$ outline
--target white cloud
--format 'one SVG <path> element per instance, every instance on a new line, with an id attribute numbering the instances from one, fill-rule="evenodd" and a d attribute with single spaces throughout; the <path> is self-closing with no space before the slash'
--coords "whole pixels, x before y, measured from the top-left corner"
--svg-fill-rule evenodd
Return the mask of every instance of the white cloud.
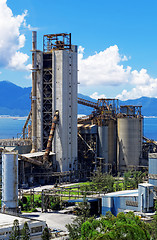
<path id="1" fill-rule="evenodd" d="M 131 91 L 126 90 L 126 89 L 122 91 L 122 93 L 117 95 L 116 98 L 118 98 L 122 100 L 133 99 L 139 98 L 143 96 L 150 97 L 155 97 L 156 99 L 157 95 L 157 79 L 153 79 L 148 86 L 147 84 L 145 85 L 138 85 L 130 90 Z"/>
<path id="2" fill-rule="evenodd" d="M 79 48 L 78 60 L 79 72 L 79 82 L 83 85 L 88 85 L 88 86 L 97 84 L 101 85 L 105 84 L 110 85 L 117 85 L 128 82 L 130 74 L 131 68 L 129 67 L 124 68 L 124 67 L 120 62 L 128 60 L 126 56 L 122 56 L 119 54 L 119 50 L 116 44 L 115 46 L 111 46 L 105 50 L 88 57 L 85 59 L 83 58 L 84 48 L 80 47 Z"/>
<path id="3" fill-rule="evenodd" d="M 84 51 L 84 47 L 79 47 L 79 55 L 78 59 L 79 67 L 79 81 L 83 87 L 86 86 L 89 88 L 93 86 L 95 87 L 95 92 L 90 96 L 96 99 L 101 98 L 101 95 L 99 94 L 97 89 L 101 87 L 101 93 L 104 87 L 104 91 L 103 98 L 107 93 L 107 87 L 111 85 L 113 89 L 124 85 L 127 87 L 123 91 L 116 96 L 111 96 L 118 98 L 122 100 L 133 99 L 139 98 L 143 96 L 152 97 L 157 97 L 157 78 L 153 78 L 148 74 L 147 70 L 142 68 L 140 71 L 134 70 L 129 66 L 125 67 L 120 63 L 123 61 L 127 61 L 131 57 L 127 58 L 124 54 L 123 57 L 119 52 L 118 46 L 114 45 L 98 53 L 96 52 L 95 54 L 84 59 L 83 57 Z"/>
<path id="4" fill-rule="evenodd" d="M 25 64 L 27 61 L 29 57 L 28 55 L 23 53 L 19 51 L 18 51 L 14 54 L 16 55 L 13 55 L 8 64 L 9 67 L 13 69 L 20 70 L 30 70 L 31 68 L 31 64 L 29 64 L 26 66 Z"/>
<path id="5" fill-rule="evenodd" d="M 27 11 L 26 11 L 20 15 L 14 16 L 11 9 L 7 6 L 7 1 L 5 0 L 0 0 L 0 67 L 6 67 L 15 69 L 20 70 L 28 70 L 27 61 L 29 57 L 28 56 L 28 55 L 21 52 L 20 51 L 21 48 L 24 47 L 25 43 L 25 35 L 20 33 L 20 29 L 22 26 L 25 20 L 26 14 L 27 16 Z"/>
<path id="6" fill-rule="evenodd" d="M 98 99 L 105 98 L 107 97 L 103 94 L 98 95 L 98 92 L 94 92 L 91 96 L 90 94 L 90 97 L 97 100 Z"/>
<path id="7" fill-rule="evenodd" d="M 25 19 L 24 18 L 23 25 L 24 27 L 31 31 L 37 31 L 39 29 L 37 27 L 33 27 L 29 24 L 27 24 Z"/>
<path id="8" fill-rule="evenodd" d="M 131 76 L 132 74 L 131 78 L 131 82 L 132 84 L 141 85 L 149 85 L 151 80 L 150 76 L 148 74 L 146 69 L 142 69 L 138 72 L 137 70 L 132 71 Z"/>

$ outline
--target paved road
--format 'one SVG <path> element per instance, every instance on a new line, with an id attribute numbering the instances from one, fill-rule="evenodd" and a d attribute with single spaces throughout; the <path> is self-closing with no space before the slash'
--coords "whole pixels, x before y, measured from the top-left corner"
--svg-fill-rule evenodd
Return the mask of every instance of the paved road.
<path id="1" fill-rule="evenodd" d="M 74 215 L 70 214 L 65 214 L 50 212 L 44 213 L 38 212 L 34 212 L 36 213 L 29 213 L 25 214 L 27 213 L 22 214 L 22 216 L 30 217 L 34 219 L 42 220 L 46 221 L 47 224 L 50 229 L 51 227 L 51 230 L 55 229 L 59 230 L 58 229 L 65 231 L 67 231 L 67 230 L 65 226 L 66 224 L 71 223 L 72 223 L 72 222 L 75 217 Z"/>

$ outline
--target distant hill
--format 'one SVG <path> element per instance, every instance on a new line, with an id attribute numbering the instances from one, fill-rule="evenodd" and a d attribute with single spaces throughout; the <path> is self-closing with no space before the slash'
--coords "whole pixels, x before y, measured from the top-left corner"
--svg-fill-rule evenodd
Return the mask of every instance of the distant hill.
<path id="1" fill-rule="evenodd" d="M 122 101 L 119 100 L 119 105 L 135 105 L 142 106 L 142 115 L 147 116 L 157 116 L 157 107 L 156 109 L 157 103 L 157 98 L 140 97 L 142 98 L 132 100 Z M 91 113 L 93 111 L 92 108 L 88 107 L 78 104 L 78 114 L 83 114 L 87 115 Z M 78 97 L 83 98 L 90 101 L 97 101 L 93 99 L 84 95 L 80 94 L 78 94 Z"/>
<path id="2" fill-rule="evenodd" d="M 0 115 L 21 116 L 27 116 L 31 108 L 31 101 L 30 97 L 31 91 L 31 87 L 25 88 L 20 87 L 8 81 L 0 81 Z M 142 114 L 145 116 L 157 116 L 157 112 L 156 108 L 157 104 L 157 98 L 153 98 L 141 97 L 141 98 L 133 100 L 121 101 L 119 101 L 119 105 L 141 105 L 142 107 Z M 93 110 L 92 108 L 78 104 L 78 114 L 80 114 L 89 115 Z M 82 98 L 87 100 L 96 102 L 96 100 L 84 95 L 78 93 L 78 97 Z"/>
<path id="3" fill-rule="evenodd" d="M 6 81 L 0 81 L 0 115 L 20 116 L 27 116 L 31 108 L 31 101 L 30 99 L 31 87 L 25 88 L 20 87 L 10 82 Z"/>

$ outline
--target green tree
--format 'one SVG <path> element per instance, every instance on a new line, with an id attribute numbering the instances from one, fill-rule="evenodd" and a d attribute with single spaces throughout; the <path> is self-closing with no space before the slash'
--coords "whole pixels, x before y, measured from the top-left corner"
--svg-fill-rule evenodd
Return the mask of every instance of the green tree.
<path id="1" fill-rule="evenodd" d="M 16 218 L 13 223 L 12 231 L 9 238 L 11 240 L 19 240 L 20 238 L 20 233 L 19 222 Z"/>
<path id="2" fill-rule="evenodd" d="M 102 173 L 100 167 L 93 175 L 91 178 L 92 182 L 95 186 L 97 191 L 102 192 L 110 192 L 114 191 L 114 183 L 115 181 L 113 176 L 109 174 L 105 173 Z"/>
<path id="3" fill-rule="evenodd" d="M 125 172 L 124 175 L 124 188 L 127 189 L 133 189 L 138 188 L 138 184 L 143 182 L 144 181 L 145 173 L 143 173 L 140 171 L 127 171 L 129 172 Z"/>
<path id="4" fill-rule="evenodd" d="M 49 240 L 51 238 L 51 234 L 48 228 L 49 227 L 45 227 L 42 233 L 41 239 L 42 238 L 44 240 Z"/>
<path id="5" fill-rule="evenodd" d="M 157 240 L 157 199 L 155 202 L 155 207 L 154 207 L 156 211 L 155 212 L 155 216 L 154 214 L 153 219 L 150 224 L 150 233 L 153 240 Z"/>
<path id="6" fill-rule="evenodd" d="M 138 184 L 141 183 L 143 183 L 144 179 L 146 175 L 147 174 L 140 172 L 142 171 L 134 171 L 133 174 L 134 188 L 138 188 Z"/>
<path id="7" fill-rule="evenodd" d="M 149 228 L 147 224 L 141 221 L 139 217 L 135 216 L 133 212 L 130 212 L 126 214 L 122 213 L 119 213 L 117 217 L 113 216 L 109 211 L 106 215 L 106 216 L 102 217 L 99 219 L 89 218 L 83 223 L 79 226 L 81 230 L 78 234 L 76 226 L 72 225 L 70 226 L 72 227 L 74 226 L 73 231 L 71 231 L 74 235 L 70 235 L 70 239 L 73 240 L 77 239 L 84 240 L 148 240 L 150 239 Z"/>
<path id="8" fill-rule="evenodd" d="M 83 202 L 79 204 L 79 209 L 78 207 L 77 214 L 78 216 L 74 219 L 73 223 L 69 224 L 66 225 L 67 230 L 68 228 L 69 235 L 69 239 L 77 239 L 75 240 L 80 239 L 81 235 L 81 227 L 84 222 L 89 218 L 90 214 L 90 207 L 85 197 L 84 196 Z"/>
<path id="9" fill-rule="evenodd" d="M 21 239 L 24 240 L 29 240 L 30 238 L 30 230 L 28 225 L 27 222 L 25 222 L 23 228 L 21 232 Z"/>

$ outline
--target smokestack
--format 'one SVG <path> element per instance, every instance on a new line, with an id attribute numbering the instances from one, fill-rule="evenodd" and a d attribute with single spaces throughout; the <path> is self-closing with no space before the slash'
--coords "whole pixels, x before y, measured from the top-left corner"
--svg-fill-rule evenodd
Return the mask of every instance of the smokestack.
<path id="1" fill-rule="evenodd" d="M 37 75 L 37 62 L 36 64 L 37 58 L 37 51 L 36 53 L 37 47 L 37 33 L 38 32 L 34 31 L 32 33 L 32 96 L 31 100 L 32 108 L 32 151 L 30 152 L 35 152 L 37 147 L 37 141 L 36 137 L 37 133 L 36 128 L 37 123 L 36 114 L 36 93 Z"/>

